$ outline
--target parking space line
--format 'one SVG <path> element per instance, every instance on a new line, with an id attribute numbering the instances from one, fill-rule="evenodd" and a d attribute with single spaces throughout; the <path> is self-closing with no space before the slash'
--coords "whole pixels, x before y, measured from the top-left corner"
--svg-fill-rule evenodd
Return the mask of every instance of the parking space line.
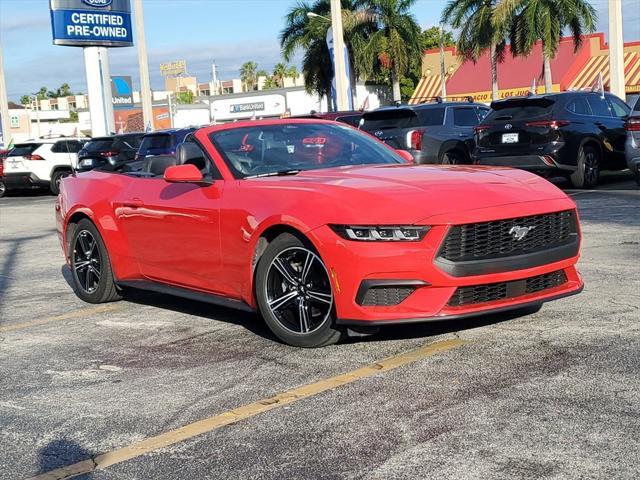
<path id="1" fill-rule="evenodd" d="M 89 315 L 113 311 L 122 308 L 122 307 L 117 304 L 106 304 L 90 308 L 76 310 L 60 315 L 47 317 L 40 319 L 22 323 L 6 325 L 7 326 L 0 326 L 0 333 L 10 332 L 43 325 L 54 322 L 77 318 Z"/>
<path id="2" fill-rule="evenodd" d="M 89 473 L 95 470 L 102 470 L 106 468 L 215 430 L 219 428 L 295 402 L 383 372 L 389 371 L 448 350 L 470 343 L 470 342 L 456 338 L 432 343 L 411 351 L 379 361 L 352 371 L 292 389 L 269 398 L 263 399 L 179 428 L 129 445 L 68 466 L 59 468 L 32 478 L 31 480 L 62 480 Z"/>

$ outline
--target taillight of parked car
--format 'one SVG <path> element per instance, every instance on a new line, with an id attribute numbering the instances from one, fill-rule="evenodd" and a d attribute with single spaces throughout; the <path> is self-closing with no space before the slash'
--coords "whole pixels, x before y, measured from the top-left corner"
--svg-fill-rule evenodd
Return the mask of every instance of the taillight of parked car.
<path id="1" fill-rule="evenodd" d="M 477 134 L 479 134 L 489 129 L 490 127 L 487 125 L 478 125 L 474 127 L 474 132 Z"/>
<path id="2" fill-rule="evenodd" d="M 625 130 L 627 131 L 640 132 L 640 116 L 635 116 L 637 117 L 630 117 L 625 124 Z"/>
<path id="3" fill-rule="evenodd" d="M 37 161 L 41 161 L 45 160 L 44 158 L 39 155 L 35 154 L 36 155 L 28 155 L 24 157 L 28 160 Z"/>
<path id="4" fill-rule="evenodd" d="M 412 150 L 422 150 L 423 138 L 424 130 L 418 129 L 419 130 L 414 130 L 408 133 L 408 142 Z"/>
<path id="5" fill-rule="evenodd" d="M 100 155 L 104 157 L 113 157 L 119 155 L 120 152 L 118 151 L 109 151 L 105 152 L 101 152 Z"/>
<path id="6" fill-rule="evenodd" d="M 546 120 L 542 121 L 538 121 L 528 122 L 524 126 L 531 127 L 539 127 L 548 128 L 554 130 L 556 130 L 562 127 L 566 126 L 570 124 L 570 122 L 565 120 Z"/>

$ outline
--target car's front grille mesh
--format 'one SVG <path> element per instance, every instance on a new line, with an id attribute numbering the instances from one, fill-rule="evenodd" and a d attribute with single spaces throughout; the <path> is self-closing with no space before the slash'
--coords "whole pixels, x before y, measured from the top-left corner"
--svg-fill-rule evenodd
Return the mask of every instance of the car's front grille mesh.
<path id="1" fill-rule="evenodd" d="M 415 287 L 408 286 L 408 287 L 403 286 L 401 287 L 373 287 L 368 289 L 361 303 L 364 306 L 394 306 L 399 304 L 405 300 L 415 289 Z"/>
<path id="2" fill-rule="evenodd" d="M 560 286 L 567 282 L 566 274 L 561 270 L 550 273 L 515 281 L 460 287 L 455 292 L 447 304 L 454 307 L 483 303 L 517 297 L 546 290 Z"/>
<path id="3" fill-rule="evenodd" d="M 501 258 L 540 251 L 567 244 L 572 241 L 572 234 L 577 232 L 575 212 L 571 211 L 564 211 L 547 214 L 487 222 L 462 225 L 451 227 L 443 244 L 439 256 L 449 261 L 456 262 Z M 518 239 L 517 231 L 529 230 L 522 238 Z"/>

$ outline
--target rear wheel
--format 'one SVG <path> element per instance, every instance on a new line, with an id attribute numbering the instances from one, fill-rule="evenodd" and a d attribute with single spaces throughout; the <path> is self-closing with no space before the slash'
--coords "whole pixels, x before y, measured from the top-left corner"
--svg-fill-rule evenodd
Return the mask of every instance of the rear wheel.
<path id="1" fill-rule="evenodd" d="M 74 289 L 79 298 L 89 303 L 107 303 L 122 298 L 116 287 L 107 250 L 101 237 L 95 225 L 87 219 L 83 219 L 77 224 L 70 243 L 70 254 L 71 266 Z"/>
<path id="2" fill-rule="evenodd" d="M 51 178 L 50 185 L 50 189 L 53 194 L 56 195 L 60 192 L 60 183 L 63 178 L 68 176 L 72 173 L 69 171 L 63 170 L 59 170 L 54 172 Z"/>
<path id="3" fill-rule="evenodd" d="M 596 186 L 598 182 L 600 174 L 600 160 L 598 151 L 592 146 L 587 145 L 580 148 L 578 155 L 577 165 L 577 169 L 570 177 L 572 183 L 575 188 L 591 188 Z"/>
<path id="4" fill-rule="evenodd" d="M 4 197 L 7 191 L 6 186 L 1 180 L 0 182 L 0 198 Z"/>
<path id="5" fill-rule="evenodd" d="M 463 154 L 457 150 L 452 150 L 445 152 L 442 156 L 440 163 L 446 165 L 456 165 L 465 163 L 465 159 Z"/>
<path id="6" fill-rule="evenodd" d="M 260 260 L 256 272 L 256 298 L 261 313 L 272 332 L 285 343 L 299 347 L 321 347 L 338 342 L 343 337 L 343 331 L 335 327 L 336 319 L 332 289 L 329 274 L 322 260 L 314 249 L 291 234 L 282 234 L 270 243 Z"/>

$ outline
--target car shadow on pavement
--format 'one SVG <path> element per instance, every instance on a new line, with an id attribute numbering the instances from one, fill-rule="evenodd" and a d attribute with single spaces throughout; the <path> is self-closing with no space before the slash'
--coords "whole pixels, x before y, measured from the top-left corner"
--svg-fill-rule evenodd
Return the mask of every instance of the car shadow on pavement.
<path id="1" fill-rule="evenodd" d="M 39 450 L 39 470 L 38 474 L 44 474 L 53 470 L 67 466 L 85 460 L 91 459 L 94 455 L 83 447 L 72 441 L 63 438 L 52 441 Z M 94 478 L 93 474 L 87 473 L 73 478 L 80 480 L 88 480 Z"/>

